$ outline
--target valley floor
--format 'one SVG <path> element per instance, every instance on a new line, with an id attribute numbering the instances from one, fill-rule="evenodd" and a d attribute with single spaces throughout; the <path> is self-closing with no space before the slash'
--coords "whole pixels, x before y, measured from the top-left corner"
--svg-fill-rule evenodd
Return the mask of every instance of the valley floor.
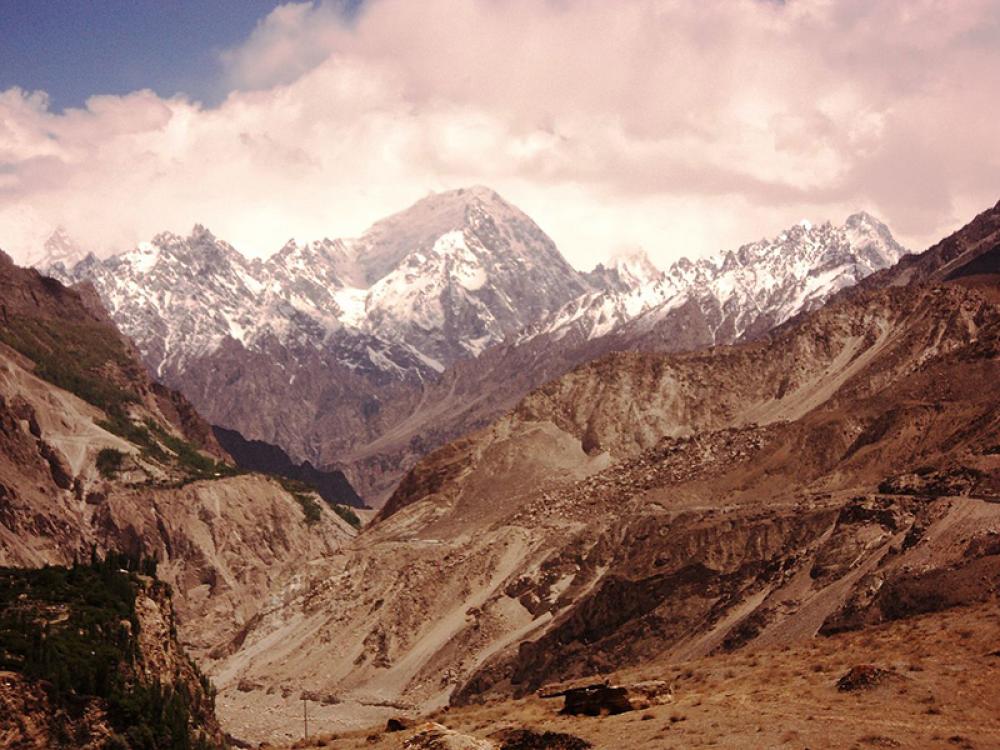
<path id="1" fill-rule="evenodd" d="M 747 650 L 677 663 L 652 664 L 612 676 L 618 681 L 665 680 L 673 684 L 673 701 L 647 709 L 597 718 L 560 716 L 560 701 L 533 697 L 446 710 L 424 718 L 481 740 L 508 726 L 571 734 L 602 750 L 689 748 L 906 748 L 971 748 L 990 750 L 1000 747 L 1000 601 L 972 607 L 964 607 L 781 648 Z M 320 724 L 309 742 L 298 741 L 293 747 L 323 747 L 338 750 L 397 750 L 421 729 L 419 724 L 402 732 L 386 732 L 383 725 L 363 731 L 331 735 Z M 887 677 L 875 687 L 847 692 L 838 688 L 838 680 L 854 667 L 871 664 L 887 672 Z"/>

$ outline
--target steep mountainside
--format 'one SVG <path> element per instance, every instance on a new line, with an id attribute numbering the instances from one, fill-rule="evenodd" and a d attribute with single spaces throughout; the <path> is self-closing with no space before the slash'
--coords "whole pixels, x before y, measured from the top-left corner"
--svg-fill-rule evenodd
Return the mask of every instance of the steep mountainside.
<path id="1" fill-rule="evenodd" d="M 91 280 L 121 329 L 135 340 L 149 367 L 182 392 L 215 423 L 282 448 L 295 460 L 343 470 L 369 503 L 381 504 L 407 469 L 426 452 L 495 418 L 532 388 L 595 356 L 623 348 L 649 348 L 674 351 L 733 341 L 762 332 L 803 310 L 813 309 L 838 290 L 895 261 L 904 253 L 884 225 L 864 213 L 851 216 L 843 226 L 799 224 L 772 240 L 762 240 L 715 258 L 678 262 L 665 273 L 656 269 L 641 252 L 627 253 L 585 275 L 571 269 L 547 236 L 526 216 L 487 188 L 477 187 L 429 196 L 405 211 L 379 222 L 358 239 L 289 244 L 266 261 L 249 261 L 200 226 L 187 239 L 165 234 L 129 253 L 102 261 L 91 257 L 69 269 L 57 264 L 53 273 L 68 282 Z"/>
<path id="2" fill-rule="evenodd" d="M 432 452 L 406 477 L 373 524 L 304 583 L 301 595 L 256 621 L 215 669 L 230 677 L 220 696 L 221 715 L 245 737 L 278 736 L 296 690 L 340 700 L 320 708 L 316 720 L 330 726 L 386 705 L 421 709 L 529 693 L 545 683 L 635 666 L 787 645 L 997 597 L 1000 588 L 1000 425 L 1000 278 L 962 275 L 941 284 L 884 287 L 843 295 L 759 341 L 686 354 L 622 353 L 605 356 L 543 386 L 489 427 Z"/>
<path id="3" fill-rule="evenodd" d="M 998 269 L 997 257 L 1000 251 L 1000 201 L 995 206 L 984 211 L 960 231 L 946 238 L 924 253 L 906 258 L 897 265 L 871 277 L 862 288 L 934 281 L 941 281 L 965 275 L 997 273 Z"/>
<path id="4" fill-rule="evenodd" d="M 128 432 L 129 422 L 150 419 L 218 460 L 227 461 L 228 457 L 215 440 L 210 428 L 180 394 L 166 389 L 151 379 L 130 341 L 118 332 L 89 286 L 74 291 L 33 270 L 19 268 L 0 250 L 0 342 L 7 352 L 24 356 L 39 376 L 105 411 L 110 432 Z"/>
<path id="5" fill-rule="evenodd" d="M 196 657 L 229 645 L 242 627 L 297 588 L 297 577 L 317 559 L 329 555 L 357 533 L 332 508 L 308 490 L 237 470 L 216 442 L 209 427 L 183 398 L 152 382 L 128 341 L 77 292 L 32 270 L 20 269 L 0 256 L 0 565 L 37 567 L 86 559 L 93 549 L 157 557 L 160 577 L 174 588 L 180 637 Z"/>
<path id="6" fill-rule="evenodd" d="M 7 748 L 36 748 L 76 750 L 142 750 L 155 747 L 206 749 L 225 747 L 224 735 L 214 714 L 214 691 L 177 641 L 169 588 L 143 573 L 151 573 L 151 562 L 115 556 L 67 568 L 48 567 L 38 570 L 0 568 L 0 691 L 0 746 Z"/>

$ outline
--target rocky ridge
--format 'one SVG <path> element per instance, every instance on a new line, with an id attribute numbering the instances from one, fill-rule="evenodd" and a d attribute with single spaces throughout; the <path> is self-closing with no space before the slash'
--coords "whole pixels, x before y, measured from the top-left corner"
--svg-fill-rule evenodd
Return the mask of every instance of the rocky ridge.
<path id="1" fill-rule="evenodd" d="M 358 239 L 288 244 L 265 261 L 251 261 L 198 225 L 187 238 L 164 232 L 130 252 L 99 261 L 92 255 L 71 267 L 53 262 L 45 270 L 68 283 L 86 280 L 94 284 L 119 327 L 137 343 L 148 365 L 159 375 L 170 380 L 183 374 L 189 361 L 216 351 L 227 337 L 250 349 L 264 349 L 271 338 L 290 348 L 304 347 L 337 353 L 340 362 L 351 369 L 376 372 L 402 379 L 431 377 L 459 357 L 477 354 L 589 288 L 585 280 L 565 262 L 550 239 L 526 216 L 487 188 L 476 187 L 428 197 L 401 213 L 377 223 Z"/>
<path id="2" fill-rule="evenodd" d="M 799 313 L 820 307 L 829 296 L 900 260 L 908 252 L 897 243 L 886 226 L 867 213 L 861 212 L 849 216 L 843 225 L 834 227 L 829 221 L 817 227 L 805 221 L 770 239 L 763 239 L 717 256 L 691 261 L 683 257 L 665 272 L 655 273 L 648 261 L 634 256 L 625 259 L 608 288 L 573 301 L 521 337 L 525 340 L 540 335 L 556 341 L 574 332 L 588 339 L 615 333 L 624 340 L 652 327 L 677 328 L 663 322 L 677 310 L 691 304 L 699 308 L 706 328 L 701 338 L 684 343 L 689 349 L 739 341 L 765 331 Z M 638 318 L 628 332 L 618 330 Z"/>

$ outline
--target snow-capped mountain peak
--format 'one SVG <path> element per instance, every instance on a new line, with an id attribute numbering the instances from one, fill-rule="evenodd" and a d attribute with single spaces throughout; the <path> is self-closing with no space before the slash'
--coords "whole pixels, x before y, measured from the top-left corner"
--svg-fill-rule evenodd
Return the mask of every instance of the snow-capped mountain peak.
<path id="1" fill-rule="evenodd" d="M 644 250 L 636 248 L 617 254 L 613 259 L 613 268 L 618 272 L 619 276 L 628 282 L 632 286 L 640 286 L 655 282 L 663 278 L 664 272 L 654 265 Z"/>
<path id="2" fill-rule="evenodd" d="M 28 259 L 28 265 L 41 269 L 46 269 L 60 264 L 63 268 L 68 268 L 79 262 L 86 257 L 87 253 L 75 239 L 71 237 L 64 227 L 59 226 L 47 237 L 41 249 L 33 257 Z"/>
<path id="3" fill-rule="evenodd" d="M 907 251 L 895 242 L 887 227 L 869 214 L 861 212 L 851 215 L 841 227 L 827 222 L 816 225 L 805 219 L 773 237 L 697 260 L 679 259 L 663 274 L 622 273 L 619 265 L 599 266 L 588 276 L 593 284 L 603 290 L 572 301 L 522 335 L 522 341 L 545 335 L 560 339 L 574 332 L 585 338 L 597 338 L 628 325 L 638 329 L 656 326 L 667 314 L 687 304 L 697 305 L 710 331 L 709 344 L 732 341 L 777 324 L 802 311 L 819 306 L 835 292 L 897 262 Z M 634 260 L 625 264 L 627 270 L 652 267 Z"/>
<path id="4" fill-rule="evenodd" d="M 897 260 L 904 252 L 883 223 L 866 213 L 855 213 L 842 225 L 797 223 L 778 235 L 700 260 L 680 259 L 663 272 L 639 248 L 620 252 L 588 274 L 576 272 L 532 219 L 488 188 L 475 187 L 427 196 L 409 208 L 377 223 L 357 239 L 327 239 L 304 243 L 291 240 L 268 259 L 251 261 L 199 224 L 186 236 L 165 232 L 123 254 L 101 261 L 91 256 L 72 267 L 54 266 L 51 272 L 69 282 L 91 280 L 122 330 L 134 340 L 153 369 L 176 384 L 191 361 L 215 352 L 230 338 L 251 351 L 280 346 L 285 357 L 331 357 L 352 371 L 397 379 L 423 379 L 503 341 L 524 342 L 538 337 L 596 339 L 628 326 L 648 328 L 685 305 L 700 309 L 712 343 L 733 340 L 822 303 L 832 293 Z"/>
<path id="5" fill-rule="evenodd" d="M 623 293 L 661 281 L 665 275 L 663 271 L 656 267 L 642 248 L 634 247 L 619 250 L 612 256 L 607 264 L 598 264 L 587 276 L 592 285 L 601 290 L 615 290 Z"/>
<path id="6" fill-rule="evenodd" d="M 410 208 L 375 224 L 358 239 L 287 243 L 267 260 L 250 261 L 199 224 L 185 237 L 165 232 L 127 252 L 102 261 L 51 270 L 66 281 L 92 280 L 120 327 L 134 339 L 152 367 L 161 373 L 182 370 L 188 360 L 216 350 L 227 337 L 254 349 L 278 341 L 289 346 L 348 353 L 348 367 L 422 376 L 502 341 L 590 288 L 586 280 L 565 261 L 549 238 L 524 214 L 487 188 L 477 187 L 428 196 Z"/>
<path id="7" fill-rule="evenodd" d="M 371 331 L 390 330 L 409 341 L 432 362 L 446 364 L 500 342 L 589 289 L 588 282 L 565 261 L 551 241 L 531 219 L 487 188 L 476 187 L 429 196 L 407 210 L 374 225 L 353 247 L 370 275 L 388 258 L 395 258 L 395 267 L 372 284 L 366 307 Z"/>

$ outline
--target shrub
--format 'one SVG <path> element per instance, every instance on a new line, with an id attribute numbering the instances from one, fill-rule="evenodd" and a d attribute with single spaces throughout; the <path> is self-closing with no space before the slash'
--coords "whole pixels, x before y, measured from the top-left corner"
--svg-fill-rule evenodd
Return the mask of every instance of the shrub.
<path id="1" fill-rule="evenodd" d="M 185 473 L 190 481 L 215 478 L 222 476 L 232 476 L 241 473 L 239 469 L 205 455 L 190 443 L 167 432 L 163 427 L 152 420 L 146 420 L 147 432 L 152 433 L 157 441 L 167 448 L 174 456 L 174 461 Z M 164 456 L 162 462 L 166 463 L 167 457 L 160 448 L 160 454 Z"/>
<path id="2" fill-rule="evenodd" d="M 279 483 L 299 504 L 302 509 L 307 525 L 313 525 L 321 520 L 322 512 L 320 505 L 315 500 L 312 487 L 301 481 L 279 476 L 273 476 Z"/>
<path id="3" fill-rule="evenodd" d="M 313 525 L 321 520 L 321 507 L 311 495 L 295 492 L 292 495 L 300 505 L 308 525 Z"/>
<path id="4" fill-rule="evenodd" d="M 103 478 L 111 480 L 116 477 L 120 470 L 125 457 L 124 453 L 118 450 L 111 448 L 104 448 L 97 454 L 96 463 L 96 467 Z"/>
<path id="5" fill-rule="evenodd" d="M 281 476 L 272 475 L 286 491 L 293 495 L 302 507 L 307 521 L 311 525 L 319 521 L 321 517 L 321 509 L 314 499 L 316 489 L 304 481 Z M 356 515 L 350 507 L 325 500 L 326 504 L 345 521 L 354 528 L 360 529 L 362 525 L 360 518 Z"/>
<path id="6" fill-rule="evenodd" d="M 356 529 L 360 529 L 362 525 L 360 518 L 356 515 L 350 507 L 337 504 L 330 504 L 335 513 L 350 525 Z"/>

